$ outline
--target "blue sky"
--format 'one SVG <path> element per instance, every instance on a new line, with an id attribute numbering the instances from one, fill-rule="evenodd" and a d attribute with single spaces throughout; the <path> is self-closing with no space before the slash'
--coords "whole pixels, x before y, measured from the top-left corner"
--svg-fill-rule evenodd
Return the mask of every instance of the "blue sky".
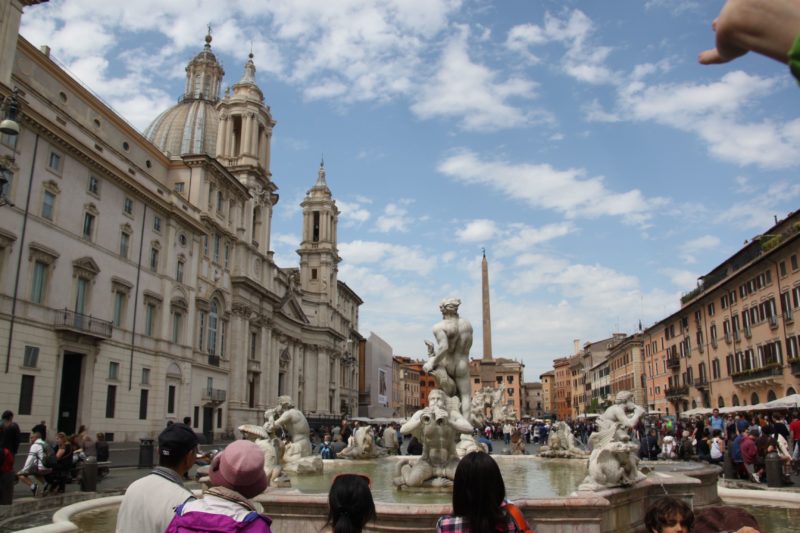
<path id="1" fill-rule="evenodd" d="M 752 54 L 725 66 L 701 67 L 695 57 L 715 41 L 710 25 L 723 3 L 683 0 L 548 1 L 398 0 L 260 1 L 162 0 L 53 0 L 26 10 L 21 33 L 36 45 L 49 44 L 53 56 L 140 130 L 182 94 L 185 64 L 202 46 L 207 22 L 212 24 L 212 48 L 227 69 L 224 87 L 239 80 L 252 43 L 258 82 L 278 124 L 274 132 L 272 171 L 282 197 L 274 213 L 273 245 L 278 265 L 294 266 L 300 234 L 300 200 L 315 180 L 320 157 L 324 153 L 328 181 L 340 207 L 340 277 L 363 297 L 360 331 L 381 335 L 398 354 L 422 357 L 442 297 L 461 297 L 461 314 L 476 327 L 472 357 L 481 357 L 480 257 L 485 246 L 490 263 L 494 355 L 523 360 L 528 381 L 551 367 L 552 358 L 572 353 L 573 340 L 592 341 L 652 324 L 678 308 L 680 295 L 748 240 L 797 207 L 800 199 L 798 89 L 785 66 Z"/>

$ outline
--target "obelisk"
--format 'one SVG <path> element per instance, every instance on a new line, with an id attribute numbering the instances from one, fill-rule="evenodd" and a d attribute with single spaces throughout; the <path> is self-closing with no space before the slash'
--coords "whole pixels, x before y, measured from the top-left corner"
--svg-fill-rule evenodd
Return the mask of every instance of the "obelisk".
<path id="1" fill-rule="evenodd" d="M 483 248 L 482 271 L 482 301 L 483 335 L 483 361 L 492 361 L 491 323 L 490 310 L 489 280 L 488 273 L 488 264 L 485 252 Z"/>

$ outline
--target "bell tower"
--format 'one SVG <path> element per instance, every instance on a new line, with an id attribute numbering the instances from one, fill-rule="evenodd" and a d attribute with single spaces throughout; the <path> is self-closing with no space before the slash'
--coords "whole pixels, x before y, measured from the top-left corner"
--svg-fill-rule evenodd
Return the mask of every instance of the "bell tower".
<path id="1" fill-rule="evenodd" d="M 300 256 L 300 279 L 302 288 L 309 293 L 316 295 L 320 301 L 332 302 L 336 291 L 339 258 L 337 246 L 337 225 L 339 212 L 326 181 L 326 174 L 323 161 L 321 161 L 316 182 L 308 191 L 301 205 L 303 212 L 303 223 L 302 240 L 297 252 Z"/>

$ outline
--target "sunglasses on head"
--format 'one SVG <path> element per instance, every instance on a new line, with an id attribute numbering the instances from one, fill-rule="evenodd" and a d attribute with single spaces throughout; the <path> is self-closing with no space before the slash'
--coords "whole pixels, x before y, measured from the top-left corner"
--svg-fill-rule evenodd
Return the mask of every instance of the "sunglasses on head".
<path id="1" fill-rule="evenodd" d="M 363 479 L 367 484 L 370 489 L 371 487 L 371 479 L 367 475 L 355 473 L 342 473 L 336 475 L 332 481 L 332 485 L 336 483 L 340 478 L 354 477 Z"/>

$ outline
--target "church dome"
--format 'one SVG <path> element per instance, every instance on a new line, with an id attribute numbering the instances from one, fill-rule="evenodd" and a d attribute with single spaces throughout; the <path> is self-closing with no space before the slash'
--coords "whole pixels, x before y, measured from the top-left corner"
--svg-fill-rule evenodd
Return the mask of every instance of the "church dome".
<path id="1" fill-rule="evenodd" d="M 195 154 L 206 154 L 213 157 L 216 155 L 216 143 L 219 126 L 219 117 L 215 106 L 219 99 L 219 90 L 224 71 L 211 50 L 210 27 L 204 47 L 188 64 L 186 68 L 187 73 L 185 91 L 178 104 L 160 114 L 144 131 L 144 136 L 164 152 L 172 155 Z"/>
<path id="2" fill-rule="evenodd" d="M 216 156 L 216 142 L 219 123 L 219 118 L 214 104 L 204 99 L 184 99 L 175 106 L 161 113 L 148 127 L 144 132 L 144 136 L 154 144 L 162 151 L 171 155 L 194 154 L 207 154 L 212 157 Z"/>

